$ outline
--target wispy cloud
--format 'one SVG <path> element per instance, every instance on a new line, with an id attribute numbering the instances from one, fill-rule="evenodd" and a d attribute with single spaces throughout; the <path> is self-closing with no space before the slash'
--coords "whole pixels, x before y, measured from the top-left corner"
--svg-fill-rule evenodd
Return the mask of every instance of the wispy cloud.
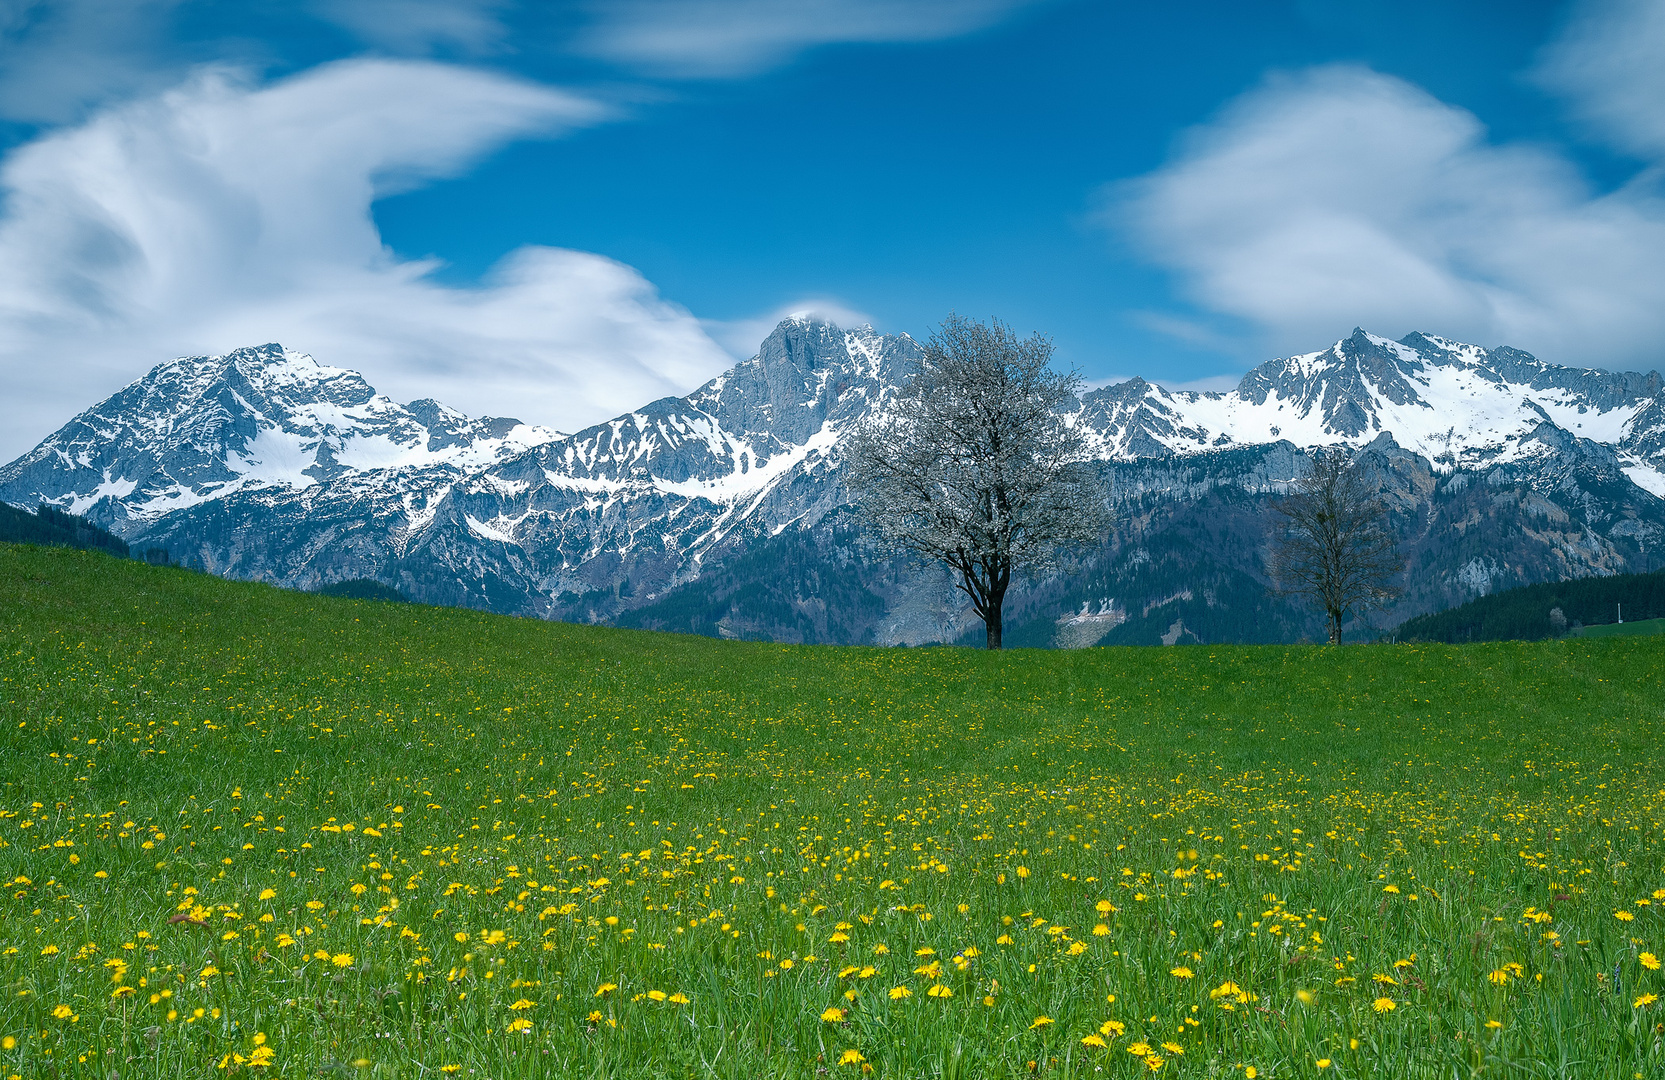
<path id="1" fill-rule="evenodd" d="M 1547 50 L 1537 74 L 1543 85 L 1569 97 L 1579 115 L 1615 144 L 1653 163 L 1665 162 L 1665 4 L 1655 0 L 1588 0 L 1578 6 L 1564 33 Z"/>
<path id="2" fill-rule="evenodd" d="M 774 67 L 815 46 L 843 43 L 914 42 L 945 39 L 992 26 L 1013 12 L 1038 0 L 719 0 L 589 0 L 594 22 L 578 37 L 576 47 L 581 52 L 656 75 L 699 78 L 747 76 Z"/>
<path id="3" fill-rule="evenodd" d="M 708 334 L 736 359 L 748 359 L 757 354 L 759 345 L 783 319 L 796 316 L 814 318 L 846 329 L 874 324 L 871 317 L 846 305 L 841 301 L 825 298 L 795 300 L 759 315 L 733 320 L 704 320 L 702 324 Z"/>
<path id="4" fill-rule="evenodd" d="M 167 37 L 167 27 L 183 0 L 0 0 L 0 117 L 32 123 L 60 123 L 77 117 L 86 106 L 120 95 L 155 89 L 176 77 L 186 62 Z"/>
<path id="5" fill-rule="evenodd" d="M 320 17 L 345 28 L 367 42 L 400 55 L 424 55 L 439 49 L 452 49 L 468 54 L 484 54 L 502 47 L 510 31 L 503 20 L 511 5 L 510 0 L 312 0 L 310 7 Z"/>
<path id="6" fill-rule="evenodd" d="M 1665 204 L 1641 185 L 1595 195 L 1567 159 L 1543 147 L 1492 143 L 1478 119 L 1397 78 L 1341 65 L 1278 76 L 1234 102 L 1213 122 L 1187 135 L 1168 164 L 1146 177 L 1108 189 L 1103 218 L 1155 264 L 1171 269 L 1187 297 L 1206 311 L 1243 319 L 1264 330 L 1269 350 L 1299 349 L 1362 325 L 1393 334 L 1422 328 L 1487 343 L 1508 342 L 1562 359 L 1600 364 L 1657 363 L 1665 322 Z"/>
<path id="7" fill-rule="evenodd" d="M 263 87 L 211 72 L 161 96 L 115 108 L 23 147 L 0 168 L 0 384 L 0 459 L 10 458 L 77 410 L 166 358 L 276 340 L 360 371 L 395 397 L 434 396 L 462 408 L 573 428 L 694 385 L 731 362 L 687 312 L 660 299 L 650 284 L 628 266 L 582 252 L 532 246 L 512 254 L 478 287 L 450 287 L 433 280 L 434 263 L 403 261 L 385 249 L 369 211 L 378 195 L 458 172 L 508 139 L 547 136 L 605 119 L 608 110 L 593 100 L 503 76 L 424 61 L 346 61 Z"/>

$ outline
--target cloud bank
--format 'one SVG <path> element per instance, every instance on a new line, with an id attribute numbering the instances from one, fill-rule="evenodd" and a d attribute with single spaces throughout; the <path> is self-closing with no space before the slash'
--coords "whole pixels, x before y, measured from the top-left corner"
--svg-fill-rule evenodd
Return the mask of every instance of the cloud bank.
<path id="1" fill-rule="evenodd" d="M 268 86 L 251 86 L 226 73 L 208 73 L 156 98 L 109 110 L 19 149 L 0 168 L 0 383 L 0 460 L 20 453 L 75 412 L 169 357 L 273 341 L 314 353 L 323 362 L 360 369 L 381 390 L 405 399 L 430 395 L 471 413 L 488 412 L 571 428 L 691 387 L 731 363 L 689 313 L 662 300 L 636 270 L 593 254 L 533 246 L 513 253 L 477 288 L 452 288 L 434 281 L 432 262 L 401 260 L 384 248 L 369 211 L 376 197 L 457 172 L 509 139 L 556 134 L 607 118 L 607 109 L 592 100 L 500 75 L 427 62 L 358 60 L 334 63 Z"/>
<path id="2" fill-rule="evenodd" d="M 1355 67 L 1329 67 L 1272 79 L 1229 106 L 1218 119 L 1188 136 L 1171 162 L 1151 175 L 1110 190 L 1107 216 L 1149 259 L 1173 271 L 1187 297 L 1202 308 L 1258 326 L 1277 350 L 1305 347 L 1359 324 L 1395 333 L 1422 328 L 1482 343 L 1511 343 L 1561 360 L 1602 365 L 1657 364 L 1665 334 L 1665 203 L 1643 185 L 1595 195 L 1565 158 L 1541 147 L 1493 145 L 1477 118 L 1397 79 Z"/>

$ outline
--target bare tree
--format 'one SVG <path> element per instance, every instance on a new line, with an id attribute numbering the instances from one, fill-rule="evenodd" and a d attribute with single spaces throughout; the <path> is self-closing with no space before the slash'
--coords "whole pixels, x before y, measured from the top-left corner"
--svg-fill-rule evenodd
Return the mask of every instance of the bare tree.
<path id="1" fill-rule="evenodd" d="M 958 584 L 985 625 L 988 649 L 1001 648 L 1003 603 L 1015 569 L 1048 569 L 1063 546 L 1096 541 L 1108 521 L 1107 495 L 1089 459 L 1086 438 L 1060 411 L 1074 401 L 1080 377 L 1051 370 L 1052 344 L 1039 334 L 1021 341 L 997 319 L 986 325 L 951 314 L 926 344 L 915 370 L 888 410 L 877 414 L 857 430 L 847 447 L 847 482 L 865 517 L 881 536 L 927 559 L 945 561 L 959 576 Z"/>
<path id="2" fill-rule="evenodd" d="M 1326 614 L 1330 644 L 1339 644 L 1344 617 L 1377 606 L 1399 593 L 1390 580 L 1404 569 L 1393 538 L 1384 525 L 1385 509 L 1375 493 L 1364 463 L 1340 450 L 1318 450 L 1307 475 L 1294 483 L 1292 494 L 1273 506 L 1282 533 L 1274 541 L 1270 563 L 1271 576 L 1283 593 L 1305 598 Z"/>

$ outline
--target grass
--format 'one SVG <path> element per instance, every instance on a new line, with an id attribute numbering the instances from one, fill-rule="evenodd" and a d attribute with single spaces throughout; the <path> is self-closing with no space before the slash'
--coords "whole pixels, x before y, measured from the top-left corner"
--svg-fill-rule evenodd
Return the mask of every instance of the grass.
<path id="1" fill-rule="evenodd" d="M 788 647 L 514 620 L 463 611 L 319 598 L 71 551 L 0 547 L 0 1077 L 216 1076 L 933 1077 L 1654 1077 L 1661 1074 L 1661 763 L 1658 755 L 1665 653 L 1657 637 L 1453 646 L 1205 647 L 1056 652 Z"/>
<path id="2" fill-rule="evenodd" d="M 1665 618 L 1582 627 L 1572 632 L 1574 636 L 1591 638 L 1604 637 L 1643 636 L 1665 634 Z"/>

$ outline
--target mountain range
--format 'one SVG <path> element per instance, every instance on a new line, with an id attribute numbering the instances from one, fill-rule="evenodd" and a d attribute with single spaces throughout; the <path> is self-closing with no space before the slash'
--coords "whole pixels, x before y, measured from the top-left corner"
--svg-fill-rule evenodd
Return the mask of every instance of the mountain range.
<path id="1" fill-rule="evenodd" d="M 842 481 L 840 448 L 848 432 L 898 390 L 921 351 L 912 338 L 795 317 L 780 323 L 752 357 L 683 398 L 667 398 L 571 435 L 504 418 L 470 418 L 427 399 L 403 406 L 379 394 L 360 376 L 274 344 L 170 361 L 81 414 L 0 471 L 0 502 L 50 505 L 83 515 L 138 547 L 165 547 L 175 559 L 217 574 L 312 590 L 342 580 L 375 579 L 413 599 L 531 616 L 793 641 L 917 644 L 970 640 L 978 629 L 944 572 L 879 547 L 859 526 Z M 1298 640 L 1319 633 L 1313 613 L 1269 591 L 1264 569 L 1268 506 L 1318 445 L 1354 446 L 1372 462 L 1408 567 L 1400 601 L 1349 628 L 1355 638 L 1509 585 L 1655 569 L 1665 529 L 1665 387 L 1659 375 L 1554 366 L 1513 348 L 1488 349 L 1417 332 L 1397 341 L 1356 330 L 1327 349 L 1260 364 L 1229 393 L 1177 392 L 1137 379 L 1084 392 L 1072 410 L 1107 478 L 1116 525 L 1104 543 L 1014 590 L 1007 604 L 1007 644 L 1074 647 L 1096 644 Z"/>

